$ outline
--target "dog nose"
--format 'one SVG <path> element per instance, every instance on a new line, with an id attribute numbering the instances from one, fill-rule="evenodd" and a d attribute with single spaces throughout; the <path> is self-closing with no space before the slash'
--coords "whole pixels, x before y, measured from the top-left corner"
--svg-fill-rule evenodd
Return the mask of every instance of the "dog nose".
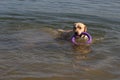
<path id="1" fill-rule="evenodd" d="M 76 33 L 75 31 L 75 35 L 78 35 L 77 31 Z"/>

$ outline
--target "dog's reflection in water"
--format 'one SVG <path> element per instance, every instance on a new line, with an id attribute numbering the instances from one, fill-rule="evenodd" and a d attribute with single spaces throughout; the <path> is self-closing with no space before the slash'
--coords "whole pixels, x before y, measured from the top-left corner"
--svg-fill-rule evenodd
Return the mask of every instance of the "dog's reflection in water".
<path id="1" fill-rule="evenodd" d="M 76 55 L 76 59 L 83 59 L 87 58 L 87 56 L 91 51 L 92 53 L 92 50 L 89 44 L 83 44 L 79 45 L 72 45 L 72 46 L 74 53 L 75 57 Z"/>
<path id="2" fill-rule="evenodd" d="M 73 53 L 74 51 L 73 58 L 73 64 L 72 65 L 75 71 L 76 70 L 79 71 L 77 70 L 83 71 L 81 70 L 85 71 L 89 71 L 90 70 L 90 66 L 89 68 L 88 64 L 86 64 L 86 60 L 89 60 L 89 58 L 88 54 L 92 52 L 92 50 L 90 46 L 91 45 L 75 45 L 71 46 L 73 47 Z"/>

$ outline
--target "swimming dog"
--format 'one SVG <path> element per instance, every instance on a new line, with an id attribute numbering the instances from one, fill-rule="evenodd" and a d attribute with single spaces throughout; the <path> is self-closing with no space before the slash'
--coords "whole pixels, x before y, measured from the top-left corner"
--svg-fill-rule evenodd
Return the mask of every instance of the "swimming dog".
<path id="1" fill-rule="evenodd" d="M 84 24 L 80 22 L 74 23 L 73 28 L 72 30 L 63 30 L 63 29 L 58 29 L 59 34 L 60 33 L 59 37 L 61 39 L 69 41 L 68 40 L 71 40 L 71 39 L 73 35 L 76 35 L 78 37 L 78 40 L 80 37 L 84 43 L 85 41 L 88 40 L 88 37 L 86 35 L 81 35 L 83 32 L 87 32 L 87 26 Z M 81 54 L 85 54 L 91 52 L 91 49 L 89 45 L 84 45 L 83 43 L 82 45 L 73 45 L 73 48 L 75 52 L 80 52 Z M 81 36 L 80 35 L 81 35 Z"/>
<path id="2" fill-rule="evenodd" d="M 58 29 L 58 31 L 60 34 L 59 33 L 59 38 L 67 40 L 70 40 L 72 36 L 73 34 L 74 36 L 74 34 L 78 36 L 83 32 L 87 32 L 87 28 L 86 25 L 80 22 L 76 23 L 74 23 L 73 28 L 73 30 L 68 30 Z M 85 39 L 86 41 L 88 37 L 84 35 L 82 35 L 81 38 Z"/>

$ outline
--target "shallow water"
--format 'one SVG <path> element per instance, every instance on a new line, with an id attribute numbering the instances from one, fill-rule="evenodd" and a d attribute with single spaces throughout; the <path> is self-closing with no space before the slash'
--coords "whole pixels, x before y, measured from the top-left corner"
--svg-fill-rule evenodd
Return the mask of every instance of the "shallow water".
<path id="1" fill-rule="evenodd" d="M 72 0 L 68 1 L 60 0 L 61 1 L 55 0 L 17 0 L 1 0 L 0 3 L 0 79 L 3 80 L 74 80 L 119 80 L 120 78 L 120 53 L 119 55 L 120 49 L 120 12 L 119 8 L 120 0 L 105 0 L 107 1 L 101 0 Z M 55 39 L 56 35 L 55 29 L 60 29 L 58 28 L 67 29 L 72 29 L 73 22 L 83 22 L 88 26 L 88 31 L 92 36 L 95 42 L 91 46 L 91 52 L 85 56 L 81 55 L 81 52 L 74 50 L 70 42 L 62 40 L 58 41 Z"/>

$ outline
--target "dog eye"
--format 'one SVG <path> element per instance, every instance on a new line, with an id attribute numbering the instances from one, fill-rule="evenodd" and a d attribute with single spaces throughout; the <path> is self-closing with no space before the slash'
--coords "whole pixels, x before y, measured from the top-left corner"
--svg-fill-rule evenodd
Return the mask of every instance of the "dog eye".
<path id="1" fill-rule="evenodd" d="M 81 29 L 81 27 L 77 27 L 80 29 Z"/>

